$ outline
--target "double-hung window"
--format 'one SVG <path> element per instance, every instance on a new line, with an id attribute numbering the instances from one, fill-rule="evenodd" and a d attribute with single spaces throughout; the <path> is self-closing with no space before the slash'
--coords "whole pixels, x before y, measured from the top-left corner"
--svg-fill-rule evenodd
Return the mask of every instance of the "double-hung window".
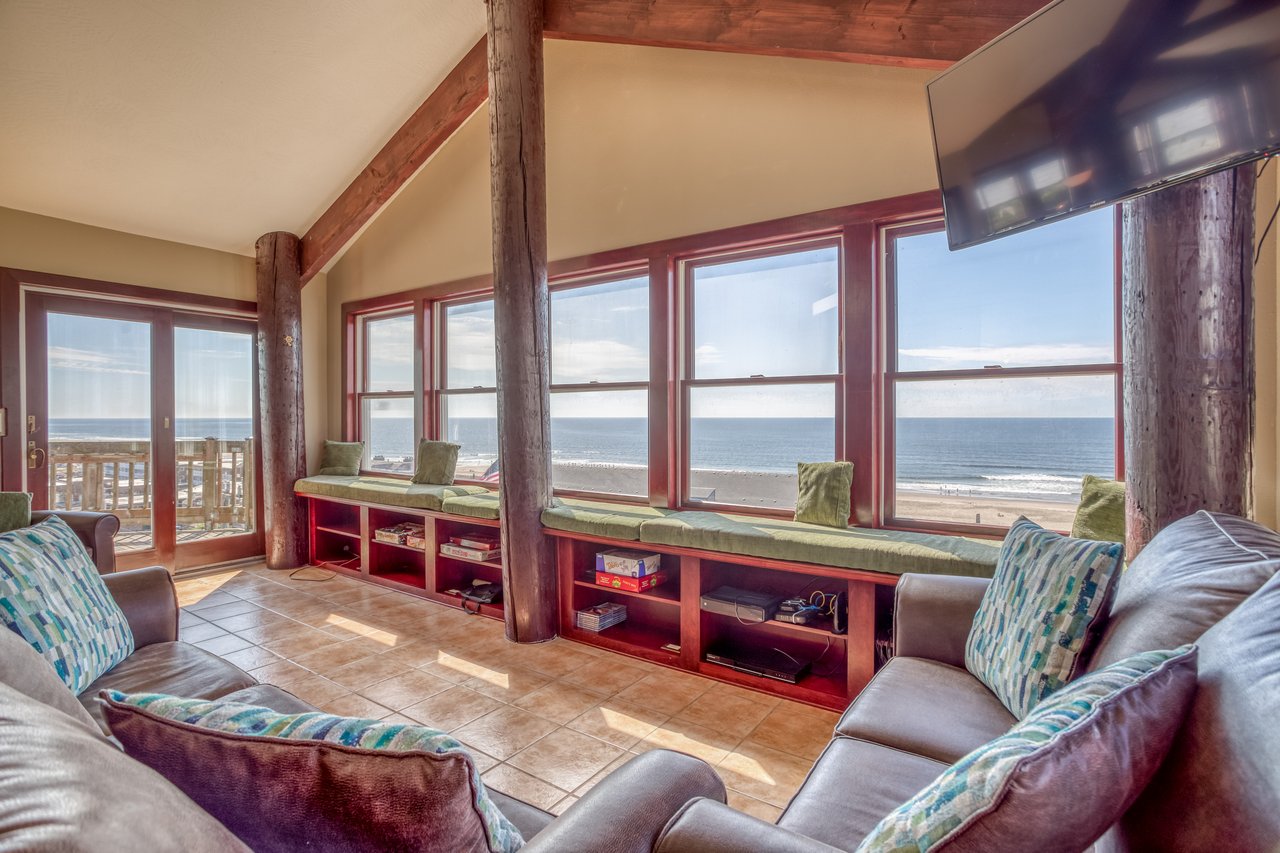
<path id="1" fill-rule="evenodd" d="M 839 459 L 838 429 L 840 358 L 840 245 L 829 239 L 745 252 L 696 257 L 682 263 L 685 315 L 682 385 L 683 502 L 687 505 L 724 504 L 784 510 L 795 506 L 798 463 Z"/>
<path id="2" fill-rule="evenodd" d="M 460 445 L 456 478 L 464 480 L 498 481 L 498 454 L 496 345 L 493 300 L 488 298 L 445 303 L 443 313 L 443 340 L 439 400 L 440 439 Z"/>
<path id="3" fill-rule="evenodd" d="M 1049 527 L 1069 531 L 1086 473 L 1115 479 L 1120 471 L 1120 354 L 1116 331 L 1118 304 L 1115 213 L 1108 208 L 978 246 L 950 253 L 940 222 L 891 227 L 884 232 L 889 313 L 885 381 L 885 522 L 941 528 L 958 525 L 1006 527 L 1023 514 Z"/>
<path id="4" fill-rule="evenodd" d="M 363 470 L 403 474 L 412 474 L 417 435 L 421 434 L 415 411 L 415 369 L 414 319 L 411 311 L 395 313 L 373 314 L 360 317 L 359 324 L 361 353 L 360 366 L 360 390 L 357 396 L 359 419 L 359 438 L 365 442 Z"/>

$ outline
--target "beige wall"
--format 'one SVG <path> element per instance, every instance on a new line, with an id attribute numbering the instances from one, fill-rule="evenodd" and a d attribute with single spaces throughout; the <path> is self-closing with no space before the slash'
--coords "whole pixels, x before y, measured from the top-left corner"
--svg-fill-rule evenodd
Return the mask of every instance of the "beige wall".
<path id="1" fill-rule="evenodd" d="M 1277 406 L 1280 399 L 1280 343 L 1277 326 L 1280 321 L 1280 236 L 1279 221 L 1265 240 L 1255 273 L 1256 422 L 1254 453 L 1254 513 L 1258 520 L 1274 528 L 1280 528 L 1280 423 L 1277 418 Z M 1280 188 L 1280 162 L 1272 162 L 1259 182 L 1257 200 L 1257 235 L 1260 236 L 1276 206 Z"/>

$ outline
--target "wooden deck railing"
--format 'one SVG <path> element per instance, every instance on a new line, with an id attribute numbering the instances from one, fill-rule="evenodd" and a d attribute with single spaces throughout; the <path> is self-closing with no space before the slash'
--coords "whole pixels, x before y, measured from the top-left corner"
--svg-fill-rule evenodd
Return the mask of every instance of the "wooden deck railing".
<path id="1" fill-rule="evenodd" d="M 53 509 L 111 512 L 119 517 L 124 531 L 150 528 L 153 487 L 150 441 L 113 440 L 109 441 L 51 441 L 49 445 L 49 502 Z M 211 438 L 176 441 L 177 495 L 177 523 L 180 530 L 251 530 L 255 519 L 254 439 L 224 440 Z"/>

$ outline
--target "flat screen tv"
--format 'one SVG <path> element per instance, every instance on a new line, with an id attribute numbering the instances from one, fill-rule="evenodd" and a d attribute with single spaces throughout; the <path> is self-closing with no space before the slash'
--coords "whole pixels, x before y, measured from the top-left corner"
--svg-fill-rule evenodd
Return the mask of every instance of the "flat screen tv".
<path id="1" fill-rule="evenodd" d="M 1280 0 L 1059 0 L 935 78 L 927 87 L 949 244 L 955 250 L 1259 158 L 1280 149 Z"/>

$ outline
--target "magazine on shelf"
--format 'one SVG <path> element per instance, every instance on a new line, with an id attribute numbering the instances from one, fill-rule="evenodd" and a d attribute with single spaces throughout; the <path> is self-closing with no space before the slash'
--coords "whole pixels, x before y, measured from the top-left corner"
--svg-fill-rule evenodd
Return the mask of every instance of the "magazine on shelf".
<path id="1" fill-rule="evenodd" d="M 499 537 L 480 534 L 467 534 L 449 537 L 452 544 L 477 550 L 486 551 L 498 550 L 500 546 Z"/>
<path id="2" fill-rule="evenodd" d="M 452 557 L 475 562 L 484 562 L 498 560 L 501 556 L 501 549 L 481 550 L 450 543 L 441 543 L 440 548 L 440 553 L 448 557 Z"/>

